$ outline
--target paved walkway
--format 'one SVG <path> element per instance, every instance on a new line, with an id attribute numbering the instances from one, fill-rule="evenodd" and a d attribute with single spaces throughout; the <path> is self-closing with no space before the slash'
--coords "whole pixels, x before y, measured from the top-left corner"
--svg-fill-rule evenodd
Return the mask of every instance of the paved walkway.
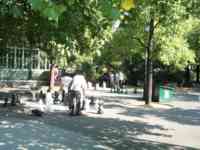
<path id="1" fill-rule="evenodd" d="M 179 150 L 190 149 L 200 149 L 200 102 L 198 99 L 186 98 L 182 101 L 180 96 L 186 93 L 178 93 L 179 100 L 170 102 L 166 104 L 159 104 L 153 103 L 151 107 L 147 107 L 140 99 L 142 94 L 117 94 L 111 93 L 107 90 L 95 91 L 91 90 L 88 94 L 94 94 L 104 98 L 105 104 L 105 112 L 102 116 L 97 114 L 92 110 L 83 116 L 72 117 L 68 115 L 66 107 L 58 105 L 53 106 L 54 112 L 48 112 L 42 117 L 36 117 L 28 115 L 24 110 L 24 108 L 16 107 L 0 108 L 0 149 L 5 150 L 17 149 L 22 150 L 74 150 L 136 150 L 144 149 L 142 150 L 157 150 L 171 150 L 175 149 Z M 25 101 L 26 109 L 31 108 L 39 106 L 33 102 Z M 192 93 L 187 93 L 186 97 Z M 196 94 L 198 97 L 198 91 Z"/>

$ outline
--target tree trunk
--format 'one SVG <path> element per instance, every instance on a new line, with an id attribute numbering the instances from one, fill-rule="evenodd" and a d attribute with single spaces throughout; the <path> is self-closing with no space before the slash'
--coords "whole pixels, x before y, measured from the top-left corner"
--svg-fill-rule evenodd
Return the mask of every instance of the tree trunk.
<path id="1" fill-rule="evenodd" d="M 146 99 L 145 104 L 149 105 L 151 103 L 152 99 L 152 96 L 153 92 L 152 94 L 153 88 L 153 72 L 152 61 L 151 58 L 148 62 L 148 69 L 147 74 L 148 72 L 147 79 L 147 86 L 148 90 L 147 95 L 147 101 Z"/>
<path id="2" fill-rule="evenodd" d="M 200 65 L 197 65 L 196 70 L 196 82 L 199 83 L 199 77 Z"/>
<path id="3" fill-rule="evenodd" d="M 143 99 L 146 100 L 148 96 L 146 95 L 148 95 L 147 91 L 148 93 L 147 86 L 148 86 L 147 83 L 147 65 L 148 67 L 147 62 L 148 62 L 147 59 L 148 59 L 147 48 L 145 48 L 145 68 L 144 73 L 145 71 L 144 77 L 144 81 L 143 90 L 144 88 L 143 93 Z"/>
<path id="4" fill-rule="evenodd" d="M 146 84 L 145 83 L 146 88 L 144 90 L 146 91 L 143 93 L 147 93 L 147 94 L 145 98 L 145 104 L 149 105 L 150 104 L 152 100 L 153 78 L 153 71 L 152 56 L 153 46 L 153 42 L 154 26 L 154 18 L 151 18 L 149 28 L 149 35 L 148 39 L 147 52 L 147 74 L 145 74 L 147 79 Z"/>

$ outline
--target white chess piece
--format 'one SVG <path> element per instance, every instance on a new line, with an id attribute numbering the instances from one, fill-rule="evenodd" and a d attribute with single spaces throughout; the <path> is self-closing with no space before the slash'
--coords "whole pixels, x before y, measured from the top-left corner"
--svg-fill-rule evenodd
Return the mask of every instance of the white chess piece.
<path id="1" fill-rule="evenodd" d="M 88 99 L 85 99 L 85 112 L 89 112 L 90 110 L 90 104 L 88 103 L 90 103 Z"/>
<path id="2" fill-rule="evenodd" d="M 51 111 L 51 106 L 53 105 L 53 101 L 52 94 L 51 92 L 47 92 L 45 102 L 46 100 L 46 106 L 48 111 Z"/>

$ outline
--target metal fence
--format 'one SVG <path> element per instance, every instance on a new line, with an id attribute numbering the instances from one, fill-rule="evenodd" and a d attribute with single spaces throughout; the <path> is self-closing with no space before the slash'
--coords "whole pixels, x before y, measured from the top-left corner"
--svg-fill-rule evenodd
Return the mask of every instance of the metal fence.
<path id="1" fill-rule="evenodd" d="M 49 70 L 50 64 L 50 63 L 46 54 L 45 56 L 39 49 L 33 49 L 27 48 L 21 47 L 23 48 L 13 47 L 6 47 L 8 48 L 0 49 L 0 80 L 27 80 L 36 79 L 44 72 Z"/>

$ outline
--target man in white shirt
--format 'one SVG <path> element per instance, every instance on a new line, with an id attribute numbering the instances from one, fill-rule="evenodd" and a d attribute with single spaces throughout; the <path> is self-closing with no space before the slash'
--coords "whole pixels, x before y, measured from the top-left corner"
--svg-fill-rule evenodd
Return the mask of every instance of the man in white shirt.
<path id="1" fill-rule="evenodd" d="M 80 109 L 83 109 L 84 105 L 84 99 L 86 92 L 87 87 L 87 83 L 85 78 L 81 73 L 80 71 L 77 71 L 76 75 L 73 77 L 72 82 L 70 88 L 71 94 L 72 92 L 72 97 L 76 97 L 77 101 L 75 102 L 73 101 L 72 103 L 71 114 L 74 114 L 79 115 L 80 111 Z M 73 109 L 78 109 L 76 110 Z"/>
<path id="2" fill-rule="evenodd" d="M 119 85 L 122 90 L 123 88 L 124 76 L 123 72 L 120 71 L 119 74 Z"/>

